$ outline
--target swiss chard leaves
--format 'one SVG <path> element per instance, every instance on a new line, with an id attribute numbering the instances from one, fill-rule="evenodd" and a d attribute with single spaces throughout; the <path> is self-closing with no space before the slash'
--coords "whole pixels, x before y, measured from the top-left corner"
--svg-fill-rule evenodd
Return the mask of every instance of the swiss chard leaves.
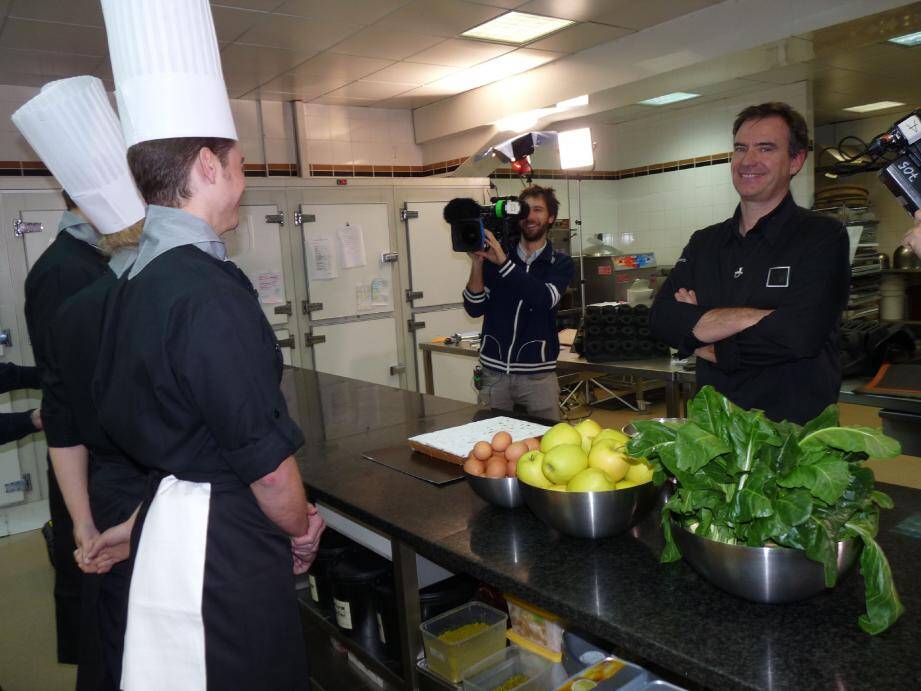
<path id="1" fill-rule="evenodd" d="M 666 545 L 660 561 L 673 561 L 682 557 L 672 535 L 672 520 L 703 537 L 732 544 L 762 546 L 768 543 L 804 551 L 808 557 L 822 564 L 828 587 L 836 583 L 838 542 L 854 538 L 862 540 L 861 571 L 866 583 L 866 613 L 858 620 L 862 630 L 875 635 L 892 625 L 903 612 L 892 578 L 888 562 L 874 539 L 880 508 L 892 508 L 891 498 L 875 489 L 872 471 L 860 464 L 865 457 L 886 458 L 900 454 L 899 443 L 868 427 L 839 427 L 837 406 L 830 406 L 802 428 L 790 422 L 772 423 L 761 411 L 740 409 L 707 385 L 688 404 L 688 422 L 682 425 L 652 421 L 636 421 L 637 434 L 628 445 L 629 454 L 648 458 L 659 480 L 667 475 L 677 479 L 677 489 L 662 510 L 662 524 Z"/>

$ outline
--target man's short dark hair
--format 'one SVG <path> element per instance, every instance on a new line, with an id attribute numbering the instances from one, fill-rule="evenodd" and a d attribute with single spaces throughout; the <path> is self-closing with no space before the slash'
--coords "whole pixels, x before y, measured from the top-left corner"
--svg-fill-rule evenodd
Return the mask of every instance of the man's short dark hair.
<path id="1" fill-rule="evenodd" d="M 153 140 L 139 143 L 129 148 L 127 155 L 129 167 L 141 193 L 147 203 L 176 208 L 181 207 L 182 201 L 191 198 L 191 191 L 188 184 L 191 167 L 202 148 L 208 148 L 217 156 L 222 165 L 226 165 L 228 155 L 235 144 L 234 140 L 223 138 L 185 137 Z"/>
<path id="2" fill-rule="evenodd" d="M 62 189 L 62 194 L 65 204 L 67 211 L 72 211 L 78 207 L 78 206 L 67 192 L 67 191 Z"/>
<path id="3" fill-rule="evenodd" d="M 524 189 L 519 195 L 519 200 L 525 201 L 529 198 L 536 197 L 542 197 L 549 213 L 555 220 L 559 210 L 559 202 L 552 187 L 544 187 L 532 184 Z"/>
<path id="4" fill-rule="evenodd" d="M 761 104 L 749 106 L 741 111 L 735 119 L 732 132 L 734 137 L 745 122 L 751 120 L 758 120 L 768 117 L 775 116 L 780 118 L 787 124 L 789 131 L 789 154 L 791 158 L 796 156 L 799 152 L 807 150 L 809 144 L 807 124 L 803 116 L 789 105 L 782 102 L 769 102 Z"/>

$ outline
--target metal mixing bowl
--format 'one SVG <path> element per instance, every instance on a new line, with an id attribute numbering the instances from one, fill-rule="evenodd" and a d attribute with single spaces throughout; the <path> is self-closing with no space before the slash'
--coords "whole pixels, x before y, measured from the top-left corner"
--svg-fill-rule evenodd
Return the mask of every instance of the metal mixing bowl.
<path id="1" fill-rule="evenodd" d="M 784 547 L 751 547 L 724 543 L 699 536 L 673 522 L 672 533 L 685 560 L 702 576 L 716 586 L 734 595 L 751 601 L 776 604 L 793 602 L 814 596 L 825 590 L 823 565 L 808 558 L 803 551 Z M 853 539 L 837 543 L 837 562 L 839 579 L 853 566 L 860 550 L 860 543 Z"/>
<path id="2" fill-rule="evenodd" d="M 465 476 L 475 493 L 487 503 L 504 508 L 515 508 L 525 505 L 519 486 L 517 478 L 492 478 L 477 476 L 464 472 Z"/>
<path id="3" fill-rule="evenodd" d="M 658 422 L 669 423 L 682 423 L 686 422 L 686 418 L 650 418 L 649 420 Z M 637 432 L 632 422 L 624 425 L 621 429 L 622 432 L 627 435 L 633 437 Z"/>
<path id="4" fill-rule="evenodd" d="M 526 504 L 540 519 L 561 533 L 575 537 L 590 538 L 601 538 L 611 536 L 625 531 L 641 520 L 653 506 L 660 491 L 652 482 L 619 490 L 592 492 L 567 492 L 543 489 L 519 481 L 520 490 Z"/>

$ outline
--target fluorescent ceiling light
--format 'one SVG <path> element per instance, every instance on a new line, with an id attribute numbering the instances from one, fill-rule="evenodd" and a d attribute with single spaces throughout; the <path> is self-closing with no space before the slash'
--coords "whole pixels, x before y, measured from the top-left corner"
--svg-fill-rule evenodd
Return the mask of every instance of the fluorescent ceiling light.
<path id="1" fill-rule="evenodd" d="M 892 101 L 881 101 L 845 108 L 842 110 L 853 112 L 862 113 L 891 108 L 905 105 L 904 103 Z"/>
<path id="2" fill-rule="evenodd" d="M 556 109 L 560 111 L 582 106 L 588 105 L 589 101 L 588 94 L 558 102 L 556 105 Z"/>
<path id="3" fill-rule="evenodd" d="M 640 101 L 639 103 L 644 105 L 659 106 L 665 105 L 691 99 L 698 97 L 701 94 L 686 92 L 674 92 L 657 97 Z"/>
<path id="4" fill-rule="evenodd" d="M 593 150 L 590 128 L 583 128 L 564 132 L 559 132 L 558 137 L 561 169 L 569 169 L 590 166 L 594 165 Z"/>
<path id="5" fill-rule="evenodd" d="M 572 20 L 561 19 L 519 12 L 509 12 L 462 33 L 464 37 L 475 38 L 483 40 L 516 44 L 523 44 L 572 24 Z"/>
<path id="6" fill-rule="evenodd" d="M 917 32 L 895 37 L 888 39 L 888 41 L 897 44 L 907 46 L 915 46 L 921 44 L 921 32 Z"/>

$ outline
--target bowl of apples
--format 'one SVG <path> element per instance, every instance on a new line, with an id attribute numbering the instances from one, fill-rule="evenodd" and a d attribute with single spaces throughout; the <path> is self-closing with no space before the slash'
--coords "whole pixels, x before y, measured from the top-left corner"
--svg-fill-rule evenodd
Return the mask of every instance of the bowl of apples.
<path id="1" fill-rule="evenodd" d="M 463 468 L 468 481 L 475 493 L 488 503 L 504 508 L 516 508 L 524 505 L 516 475 L 518 459 L 529 451 L 539 448 L 539 442 L 535 437 L 513 442 L 510 432 L 499 431 L 489 441 L 483 440 L 476 443 L 465 461 Z"/>
<path id="2" fill-rule="evenodd" d="M 652 469 L 644 459 L 628 457 L 625 448 L 628 437 L 618 430 L 602 428 L 589 418 L 575 427 L 564 422 L 554 426 L 542 437 L 539 448 L 523 454 L 516 463 L 516 474 L 522 498 L 535 515 L 560 533 L 580 538 L 603 538 L 623 532 L 639 522 L 655 504 L 659 490 L 652 482 Z"/>

